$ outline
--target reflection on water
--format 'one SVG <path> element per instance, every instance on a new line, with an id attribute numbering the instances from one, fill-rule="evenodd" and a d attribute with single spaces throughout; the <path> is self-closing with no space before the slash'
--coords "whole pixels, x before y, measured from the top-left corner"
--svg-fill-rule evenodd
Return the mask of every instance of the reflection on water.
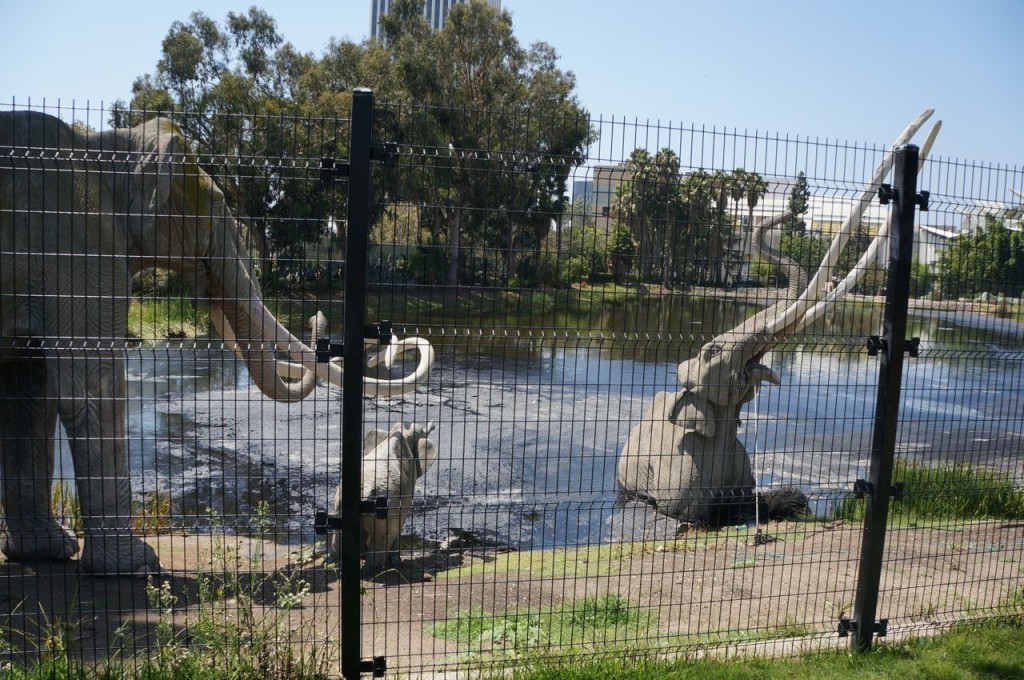
<path id="1" fill-rule="evenodd" d="M 407 398 L 365 400 L 365 428 L 386 428 L 399 419 L 435 422 L 439 459 L 419 484 L 416 508 L 406 529 L 425 539 L 440 540 L 457 528 L 516 545 L 550 546 L 609 539 L 611 519 L 617 516 L 615 474 L 618 452 L 654 392 L 675 389 L 675 364 L 687 358 L 705 339 L 757 311 L 753 305 L 716 300 L 687 301 L 674 296 L 608 307 L 594 317 L 524 316 L 477 322 L 488 329 L 446 329 L 430 319 L 417 319 L 416 333 L 429 337 L 439 354 L 430 385 Z M 258 503 L 266 503 L 283 531 L 310 538 L 312 512 L 329 507 L 340 468 L 340 393 L 323 384 L 304 403 L 280 404 L 263 398 L 250 384 L 244 367 L 221 348 L 184 349 L 170 343 L 129 352 L 129 449 L 135 491 L 171 490 L 178 521 L 188 527 L 209 525 L 212 509 L 228 527 L 244 527 Z M 863 339 L 879 332 L 879 307 L 849 303 L 770 353 L 765 360 L 782 378 L 782 386 L 764 388 L 744 412 L 740 431 L 761 486 L 798 485 L 818 504 L 849 491 L 852 481 L 865 475 L 873 423 L 878 361 L 867 355 Z M 911 317 L 909 333 L 921 338 L 921 357 L 906 360 L 898 447 L 901 454 L 927 460 L 953 459 L 994 466 L 1021 477 L 1024 441 L 1021 338 L 958 324 L 942 316 Z M 395 376 L 412 370 L 409 364 L 394 368 Z"/>

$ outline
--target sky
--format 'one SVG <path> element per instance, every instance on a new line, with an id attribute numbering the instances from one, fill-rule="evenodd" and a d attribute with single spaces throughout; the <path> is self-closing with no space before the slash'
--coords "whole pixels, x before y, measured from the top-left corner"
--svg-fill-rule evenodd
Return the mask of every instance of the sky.
<path id="1" fill-rule="evenodd" d="M 561 68 L 576 73 L 578 98 L 594 117 L 628 119 L 832 141 L 886 145 L 922 110 L 933 107 L 944 125 L 933 155 L 1024 170 L 1024 1 L 1018 0 L 682 0 L 503 0 L 521 44 L 546 41 L 559 51 Z M 27 102 L 97 107 L 128 96 L 135 77 L 154 72 L 162 41 L 172 23 L 199 9 L 218 22 L 255 4 L 275 18 L 282 36 L 302 51 L 320 54 L 331 37 L 361 41 L 369 34 L 370 0 L 269 0 L 154 2 L 111 0 L 0 0 L 0 109 Z"/>

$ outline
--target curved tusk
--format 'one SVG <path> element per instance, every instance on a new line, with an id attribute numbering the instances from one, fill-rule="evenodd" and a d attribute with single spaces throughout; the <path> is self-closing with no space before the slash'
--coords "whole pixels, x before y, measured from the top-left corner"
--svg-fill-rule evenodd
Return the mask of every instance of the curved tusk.
<path id="1" fill-rule="evenodd" d="M 383 363 L 385 367 L 391 368 L 398 357 L 412 350 L 418 350 L 420 354 L 416 369 L 407 376 L 393 380 L 364 377 L 365 392 L 366 396 L 394 396 L 412 391 L 427 380 L 435 358 L 434 348 L 425 338 L 411 337 L 403 339 L 395 339 L 383 350 L 373 355 L 367 362 L 367 366 L 371 368 Z M 343 363 L 340 358 L 336 358 L 325 364 L 316 364 L 316 371 L 318 376 L 337 386 L 342 386 L 343 374 Z M 278 372 L 282 377 L 290 379 L 301 378 L 308 367 L 299 362 L 278 361 Z"/>
<path id="2" fill-rule="evenodd" d="M 925 141 L 920 148 L 919 157 L 919 163 L 918 167 L 919 171 L 923 166 L 926 159 L 929 154 L 942 125 L 942 121 L 938 120 L 932 127 Z"/>
<path id="3" fill-rule="evenodd" d="M 373 367 L 382 362 L 387 368 L 391 368 L 396 358 L 411 350 L 419 350 L 419 360 L 414 372 L 400 379 L 394 380 L 381 380 L 373 378 L 364 378 L 367 394 L 375 396 L 391 396 L 411 391 L 427 380 L 435 358 L 434 349 L 426 339 L 419 337 L 411 337 L 400 340 L 396 339 L 382 351 L 373 356 L 368 362 L 368 366 Z"/>
<path id="4" fill-rule="evenodd" d="M 288 355 L 290 360 L 277 360 L 277 372 L 282 378 L 295 380 L 303 377 L 306 371 L 312 371 L 319 378 L 338 386 L 342 386 L 343 376 L 342 361 L 338 359 L 323 363 L 316 362 L 315 351 L 293 335 L 262 305 L 250 304 L 250 314 L 260 327 L 272 333 L 274 347 Z M 363 378 L 367 396 L 394 396 L 412 391 L 427 380 L 434 361 L 434 350 L 427 340 L 417 337 L 400 340 L 396 339 L 387 348 L 370 359 L 369 366 L 374 367 L 382 360 L 389 369 L 397 357 L 413 349 L 419 350 L 420 359 L 414 372 L 400 379 L 384 380 L 373 378 Z M 220 306 L 212 304 L 210 308 L 211 319 L 220 334 L 225 345 L 241 358 L 242 354 L 235 335 Z M 309 321 L 315 337 L 321 334 L 327 327 L 326 317 L 319 311 Z"/>
<path id="5" fill-rule="evenodd" d="M 765 330 L 766 335 L 773 335 L 797 322 L 799 326 L 805 325 L 809 311 L 821 298 L 828 285 L 827 273 L 833 270 L 837 264 L 841 253 L 852 233 L 854 225 L 859 223 L 864 212 L 875 196 L 882 181 L 891 169 L 895 156 L 895 150 L 908 142 L 934 113 L 934 109 L 927 109 L 911 122 L 897 138 L 876 168 L 870 180 L 834 239 L 819 268 L 806 289 L 795 302 L 771 323 Z M 931 137 L 933 142 L 937 132 L 934 128 Z M 859 267 L 855 267 L 852 273 L 857 271 Z"/>
<path id="6" fill-rule="evenodd" d="M 820 301 L 807 311 L 800 325 L 805 326 L 810 324 L 822 315 L 827 308 L 837 300 L 845 295 L 856 285 L 866 268 L 868 263 L 876 259 L 878 250 L 888 237 L 889 222 L 882 223 L 875 237 L 869 245 L 865 252 L 842 281 Z M 940 120 L 932 128 L 925 143 L 921 148 L 919 159 L 919 169 L 923 164 L 933 145 L 941 126 Z"/>

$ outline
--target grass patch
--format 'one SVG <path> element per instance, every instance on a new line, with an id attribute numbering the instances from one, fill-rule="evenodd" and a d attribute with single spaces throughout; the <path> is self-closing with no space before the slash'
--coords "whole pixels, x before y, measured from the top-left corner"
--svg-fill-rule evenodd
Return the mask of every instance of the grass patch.
<path id="1" fill-rule="evenodd" d="M 569 289 L 548 289 L 460 287 L 456 289 L 439 287 L 404 287 L 400 295 L 396 295 L 394 289 L 371 291 L 368 296 L 368 316 L 397 319 L 449 319 L 458 318 L 474 320 L 504 316 L 528 311 L 532 315 L 554 314 L 559 313 L 583 316 L 598 313 L 608 304 L 619 304 L 638 296 L 637 287 L 609 283 Z"/>
<path id="2" fill-rule="evenodd" d="M 732 660 L 658 660 L 627 655 L 606 655 L 595 661 L 578 659 L 566 664 L 552 659 L 527 661 L 510 675 L 481 675 L 482 680 L 486 678 L 511 677 L 517 680 L 584 680 L 614 678 L 618 680 L 645 680 L 649 678 L 672 680 L 816 680 L 820 678 L 914 679 L 919 678 L 1024 678 L 1024 628 L 1018 620 L 1009 622 L 959 626 L 942 636 L 934 638 L 920 638 L 892 645 L 880 640 L 872 653 L 852 655 L 846 650 L 822 652 L 795 658 L 756 658 Z"/>
<path id="3" fill-rule="evenodd" d="M 148 341 L 172 338 L 192 338 L 207 332 L 210 327 L 210 319 L 208 311 L 195 308 L 189 299 L 176 297 L 134 298 L 130 304 L 128 318 L 128 333 L 130 337 Z"/>
<path id="4" fill-rule="evenodd" d="M 300 643 L 313 638 L 307 624 L 293 624 L 289 616 L 312 591 L 300 572 L 285 568 L 267 572 L 263 550 L 274 527 L 268 504 L 258 503 L 249 522 L 255 540 L 244 554 L 234 543 L 224 540 L 220 518 L 212 512 L 212 552 L 204 567 L 195 572 L 196 592 L 173 586 L 170 578 L 150 577 L 145 586 L 146 604 L 155 621 L 151 637 L 126 621 L 114 632 L 116 642 L 109 660 L 98 666 L 78 660 L 76 633 L 83 623 L 65 615 L 40 622 L 39 634 L 25 639 L 25 649 L 36 659 L 22 666 L 5 660 L 14 649 L 8 641 L 17 633 L 0 625 L 0 680 L 38 680 L 60 678 L 111 680 L 262 679 L 300 680 L 325 677 L 336 665 L 336 645 L 329 642 L 309 650 Z M 166 494 L 150 494 L 144 502 L 146 522 L 156 522 L 159 528 L 167 525 L 158 516 L 167 509 Z M 139 651 L 122 655 L 122 649 Z"/>
<path id="5" fill-rule="evenodd" d="M 519 551 L 498 554 L 489 559 L 441 572 L 436 577 L 440 579 L 459 579 L 482 574 L 494 574 L 520 572 L 536 577 L 586 577 L 611 575 L 619 573 L 623 560 L 650 550 L 654 546 L 641 543 L 616 543 L 587 546 L 580 548 L 562 548 L 549 550 Z"/>
<path id="6" fill-rule="evenodd" d="M 599 645 L 604 649 L 616 640 L 634 640 L 654 622 L 654 614 L 630 602 L 618 593 L 559 603 L 547 608 L 526 610 L 519 612 L 491 613 L 478 609 L 459 613 L 455 618 L 432 626 L 429 632 L 434 636 L 456 641 L 468 646 L 467 655 L 491 653 L 501 657 L 519 657 L 524 654 L 552 648 L 572 647 L 578 653 L 580 647 L 589 648 Z"/>
<path id="7" fill-rule="evenodd" d="M 890 505 L 890 523 L 923 520 L 945 520 L 1024 519 L 1024 495 L 1010 476 L 993 470 L 959 465 L 929 466 L 914 462 L 896 461 L 892 480 L 903 482 L 905 486 L 904 498 Z M 835 518 L 851 521 L 863 521 L 866 500 L 849 497 L 841 501 L 835 511 Z"/>

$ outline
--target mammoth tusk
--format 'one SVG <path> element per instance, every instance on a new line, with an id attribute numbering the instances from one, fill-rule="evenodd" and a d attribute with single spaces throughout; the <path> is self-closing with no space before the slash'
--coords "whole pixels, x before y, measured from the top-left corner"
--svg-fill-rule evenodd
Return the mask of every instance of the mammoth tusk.
<path id="1" fill-rule="evenodd" d="M 856 284 L 865 270 L 868 263 L 876 259 L 878 250 L 888 236 L 889 222 L 883 222 L 876 235 L 865 252 L 843 280 L 823 299 L 815 304 L 804 316 L 800 326 L 805 326 L 813 322 L 823 314 L 827 307 L 848 293 Z M 925 143 L 921 148 L 919 159 L 919 168 L 923 165 L 941 127 L 941 121 L 937 121 L 931 130 Z"/>
<path id="2" fill-rule="evenodd" d="M 882 181 L 891 169 L 895 156 L 895 150 L 908 142 L 934 113 L 934 109 L 927 109 L 911 122 L 897 138 L 875 170 L 870 180 L 834 239 L 821 264 L 808 286 L 795 303 L 778 316 L 765 331 L 766 335 L 773 335 L 796 324 L 800 326 L 805 325 L 808 313 L 812 306 L 820 300 L 828 285 L 828 273 L 836 267 L 841 253 L 852 233 L 854 225 L 859 223 L 865 210 L 875 196 Z M 934 127 L 929 137 L 933 141 L 937 131 Z"/>
<path id="3" fill-rule="evenodd" d="M 370 357 L 366 365 L 371 368 L 383 363 L 385 367 L 391 368 L 398 357 L 412 350 L 419 350 L 419 360 L 414 371 L 407 376 L 392 380 L 363 377 L 367 396 L 394 396 L 412 391 L 427 380 L 435 358 L 434 349 L 426 339 L 418 337 L 411 337 L 402 339 L 394 338 L 386 348 Z M 343 361 L 339 358 L 335 358 L 325 363 L 314 363 L 313 367 L 306 363 L 305 358 L 300 354 L 297 361 L 278 361 L 278 371 L 281 376 L 288 379 L 300 379 L 306 370 L 314 370 L 318 377 L 338 386 L 342 386 L 343 374 Z M 326 328 L 326 319 L 320 311 L 309 320 L 311 325 L 315 330 Z"/>
<path id="4" fill-rule="evenodd" d="M 419 385 L 426 381 L 434 361 L 434 350 L 428 341 L 420 337 L 410 337 L 403 339 L 395 339 L 382 351 L 373 356 L 368 362 L 368 366 L 373 367 L 382 362 L 388 369 L 392 366 L 396 358 L 411 350 L 419 350 L 419 360 L 414 372 L 400 379 L 392 380 L 383 380 L 372 378 L 364 378 L 367 394 L 377 396 L 390 396 L 405 393 L 413 390 Z"/>
<path id="5" fill-rule="evenodd" d="M 942 121 L 938 120 L 932 127 L 925 141 L 922 145 L 919 152 L 919 172 L 923 165 L 929 154 L 942 125 Z"/>

